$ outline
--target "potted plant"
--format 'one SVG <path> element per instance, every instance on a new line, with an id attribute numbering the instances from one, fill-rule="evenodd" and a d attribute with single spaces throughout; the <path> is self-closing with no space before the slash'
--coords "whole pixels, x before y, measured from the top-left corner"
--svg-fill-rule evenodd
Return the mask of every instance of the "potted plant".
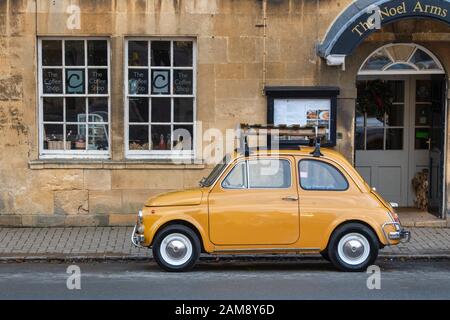
<path id="1" fill-rule="evenodd" d="M 86 149 L 86 140 L 84 136 L 80 135 L 78 135 L 75 141 L 75 149 L 82 150 Z"/>

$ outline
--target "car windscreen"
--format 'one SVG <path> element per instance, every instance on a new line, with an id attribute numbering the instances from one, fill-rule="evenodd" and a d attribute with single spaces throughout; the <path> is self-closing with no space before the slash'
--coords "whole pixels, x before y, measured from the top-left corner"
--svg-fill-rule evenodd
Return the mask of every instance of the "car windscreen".
<path id="1" fill-rule="evenodd" d="M 202 179 L 201 183 L 199 184 L 203 187 L 208 187 L 212 185 L 220 175 L 227 166 L 229 164 L 231 156 L 227 155 L 222 159 L 222 161 L 221 162 L 217 164 L 208 177 Z"/>

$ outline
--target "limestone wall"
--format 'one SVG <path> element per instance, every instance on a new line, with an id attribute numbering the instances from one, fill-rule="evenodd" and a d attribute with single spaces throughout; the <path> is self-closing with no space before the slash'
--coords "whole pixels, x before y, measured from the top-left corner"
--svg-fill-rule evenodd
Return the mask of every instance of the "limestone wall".
<path id="1" fill-rule="evenodd" d="M 378 38 L 370 39 L 348 61 L 346 72 L 327 66 L 316 54 L 315 45 L 320 42 L 333 20 L 352 1 L 348 0 L 269 0 L 267 8 L 266 83 L 262 81 L 264 52 L 263 37 L 262 1 L 257 0 L 38 0 L 0 0 L 0 225 L 37 226 L 62 225 L 116 225 L 133 223 L 136 212 L 148 196 L 167 190 L 196 186 L 199 179 L 210 171 L 210 167 L 202 164 L 176 165 L 151 161 L 131 161 L 124 158 L 124 40 L 130 36 L 189 36 L 195 38 L 198 46 L 197 69 L 197 119 L 203 122 L 203 128 L 234 128 L 239 122 L 266 123 L 266 97 L 261 93 L 264 85 L 278 85 L 303 86 L 326 85 L 338 86 L 342 89 L 338 102 L 338 150 L 353 160 L 353 132 L 356 71 L 364 59 L 376 46 L 389 40 L 396 30 L 384 30 L 385 39 Z M 111 159 L 107 161 L 40 160 L 38 144 L 37 69 L 37 39 L 41 36 L 106 36 L 111 38 Z M 428 28 L 434 38 L 432 46 L 448 65 L 449 56 L 441 41 L 449 32 L 433 24 Z M 69 5 L 77 5 L 81 10 L 80 28 L 69 29 L 66 22 L 71 15 L 66 12 Z M 421 41 L 430 40 L 423 32 L 415 30 L 422 35 Z"/>

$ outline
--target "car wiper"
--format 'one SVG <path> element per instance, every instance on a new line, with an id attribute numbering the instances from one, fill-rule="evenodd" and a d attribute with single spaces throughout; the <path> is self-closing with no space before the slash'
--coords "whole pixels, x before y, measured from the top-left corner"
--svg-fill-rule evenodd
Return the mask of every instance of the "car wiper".
<path id="1" fill-rule="evenodd" d="M 206 180 L 206 177 L 203 177 L 200 181 L 199 183 L 200 187 L 204 187 L 205 185 L 204 184 Z"/>

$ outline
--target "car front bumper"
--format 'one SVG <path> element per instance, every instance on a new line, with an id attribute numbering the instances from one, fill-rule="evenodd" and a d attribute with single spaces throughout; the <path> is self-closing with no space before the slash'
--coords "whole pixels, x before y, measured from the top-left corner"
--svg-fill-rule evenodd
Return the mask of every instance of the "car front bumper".
<path id="1" fill-rule="evenodd" d="M 143 245 L 142 245 L 145 239 L 143 234 L 138 234 L 137 231 L 137 225 L 135 225 L 131 236 L 131 241 L 135 247 L 142 248 L 143 248 Z"/>
<path id="2" fill-rule="evenodd" d="M 138 214 L 137 222 L 135 226 L 131 235 L 131 241 L 133 245 L 139 248 L 143 248 L 143 244 L 145 240 L 145 237 L 143 233 L 143 214 L 141 209 Z"/>

